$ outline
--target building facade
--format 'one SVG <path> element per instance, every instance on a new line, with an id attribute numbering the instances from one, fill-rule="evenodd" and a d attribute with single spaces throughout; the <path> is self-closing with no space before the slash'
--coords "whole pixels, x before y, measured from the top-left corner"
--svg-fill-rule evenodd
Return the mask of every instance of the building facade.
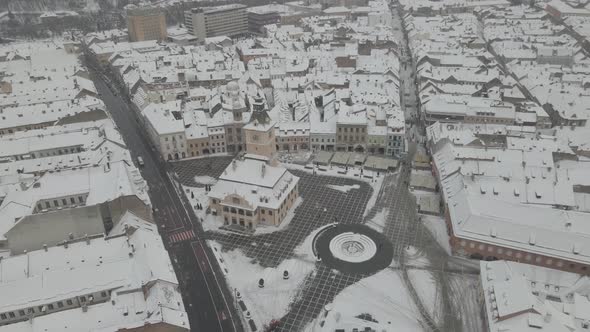
<path id="1" fill-rule="evenodd" d="M 267 160 L 261 160 L 245 158 L 235 160 L 228 166 L 212 189 L 209 193 L 209 207 L 222 218 L 224 225 L 240 226 L 244 229 L 251 230 L 259 225 L 276 226 L 280 225 L 285 219 L 298 198 L 298 184 L 299 178 L 293 175 L 284 168 L 270 165 Z"/>
<path id="2" fill-rule="evenodd" d="M 258 7 L 248 8 L 248 27 L 250 32 L 253 33 L 259 34 L 263 33 L 263 28 L 265 25 L 274 24 L 280 23 L 281 18 L 279 12 L 272 10 L 265 10 L 266 6 L 262 6 Z"/>
<path id="3" fill-rule="evenodd" d="M 194 8 L 185 12 L 185 25 L 189 33 L 197 37 L 199 42 L 203 42 L 206 38 L 220 36 L 226 36 L 230 37 L 246 33 L 248 32 L 248 16 L 245 5 L 236 4 L 220 6 L 208 9 L 200 8 Z"/>
<path id="4" fill-rule="evenodd" d="M 351 121 L 350 117 L 345 117 L 341 121 L 339 117 L 337 124 L 337 131 L 336 150 L 341 151 L 348 151 L 365 152 L 367 140 L 367 119 L 360 116 L 356 117 L 355 121 Z"/>
<path id="5" fill-rule="evenodd" d="M 136 8 L 127 9 L 127 22 L 129 38 L 131 42 L 151 40 L 155 40 L 162 41 L 167 39 L 167 30 L 165 13 L 159 9 L 150 7 L 142 8 Z"/>

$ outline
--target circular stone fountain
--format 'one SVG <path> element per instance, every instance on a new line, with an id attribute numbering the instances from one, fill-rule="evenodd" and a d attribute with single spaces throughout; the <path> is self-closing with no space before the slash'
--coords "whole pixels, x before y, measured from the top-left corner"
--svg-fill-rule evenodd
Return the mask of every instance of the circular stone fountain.
<path id="1" fill-rule="evenodd" d="M 352 273 L 371 273 L 382 269 L 390 265 L 393 257 L 393 248 L 390 241 L 380 233 L 367 226 L 360 224 L 337 224 L 328 226 L 321 230 L 313 241 L 314 251 L 324 264 L 343 272 Z"/>

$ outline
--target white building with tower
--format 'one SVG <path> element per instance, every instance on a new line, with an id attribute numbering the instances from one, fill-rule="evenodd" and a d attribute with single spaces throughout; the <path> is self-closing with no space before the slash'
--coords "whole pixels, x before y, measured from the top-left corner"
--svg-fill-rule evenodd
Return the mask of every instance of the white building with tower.
<path id="1" fill-rule="evenodd" d="M 268 115 L 261 104 L 254 108 L 250 122 L 243 127 L 246 139 L 246 154 L 235 159 L 224 171 L 217 182 L 209 193 L 209 207 L 222 218 L 224 225 L 251 231 L 259 225 L 279 226 L 285 218 L 299 196 L 298 187 L 299 178 L 280 166 L 277 166 L 274 158 L 276 153 L 275 138 L 275 125 Z"/>

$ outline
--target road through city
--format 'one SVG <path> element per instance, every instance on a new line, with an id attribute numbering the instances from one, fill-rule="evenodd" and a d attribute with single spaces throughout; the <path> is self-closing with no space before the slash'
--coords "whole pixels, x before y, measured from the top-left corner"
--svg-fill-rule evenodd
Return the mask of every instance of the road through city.
<path id="1" fill-rule="evenodd" d="M 154 212 L 154 218 L 164 242 L 168 249 L 176 271 L 191 325 L 193 331 L 240 331 L 231 318 L 232 314 L 226 298 L 228 292 L 222 278 L 217 278 L 215 272 L 220 268 L 210 263 L 216 260 L 209 260 L 208 249 L 200 236 L 202 230 L 196 220 L 192 210 L 185 208 L 168 174 L 168 166 L 151 145 L 145 133 L 134 112 L 123 97 L 119 94 L 107 83 L 108 79 L 95 71 L 92 76 L 97 89 L 132 154 L 134 161 L 140 155 L 146 164 L 141 169 L 143 176 L 148 183 L 150 196 Z M 193 230 L 191 238 L 171 244 L 167 237 L 188 230 Z M 197 253 L 201 253 L 200 258 L 197 258 Z"/>

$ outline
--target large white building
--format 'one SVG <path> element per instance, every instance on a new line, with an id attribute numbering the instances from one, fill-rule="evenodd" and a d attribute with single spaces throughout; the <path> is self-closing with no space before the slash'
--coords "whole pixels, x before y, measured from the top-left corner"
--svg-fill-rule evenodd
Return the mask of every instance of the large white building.
<path id="1" fill-rule="evenodd" d="M 474 137 L 467 132 L 457 137 L 444 137 L 454 132 L 442 130 L 438 123 L 428 128 L 433 160 L 432 167 L 437 178 L 444 202 L 446 222 L 454 252 L 475 258 L 491 260 L 498 259 L 512 260 L 561 270 L 587 274 L 590 266 L 590 253 L 585 247 L 590 231 L 586 226 L 590 210 L 584 202 L 587 196 L 584 188 L 590 184 L 587 176 L 588 168 L 585 164 L 577 162 L 574 152 L 564 143 L 553 137 L 545 137 L 531 133 L 521 133 L 522 137 L 511 137 L 503 133 L 485 132 Z M 506 140 L 504 144 L 487 146 L 485 141 L 494 142 L 493 137 L 500 142 Z"/>
<path id="2" fill-rule="evenodd" d="M 178 283 L 171 263 L 155 225 L 127 212 L 118 226 L 107 237 L 101 234 L 67 242 L 60 245 L 32 251 L 0 260 L 0 270 L 2 274 L 0 281 L 0 332 L 73 331 L 79 332 L 92 331 L 136 331 L 151 332 L 159 331 L 182 332 L 191 330 L 178 287 Z"/>
<path id="3" fill-rule="evenodd" d="M 225 226 L 247 231 L 251 231 L 259 225 L 276 226 L 283 222 L 299 197 L 298 178 L 283 167 L 276 165 L 275 124 L 263 108 L 256 108 L 252 115 L 250 123 L 244 126 L 246 146 L 246 154 L 234 159 L 231 164 L 227 167 L 209 193 L 209 207 L 223 218 L 223 222 Z"/>

